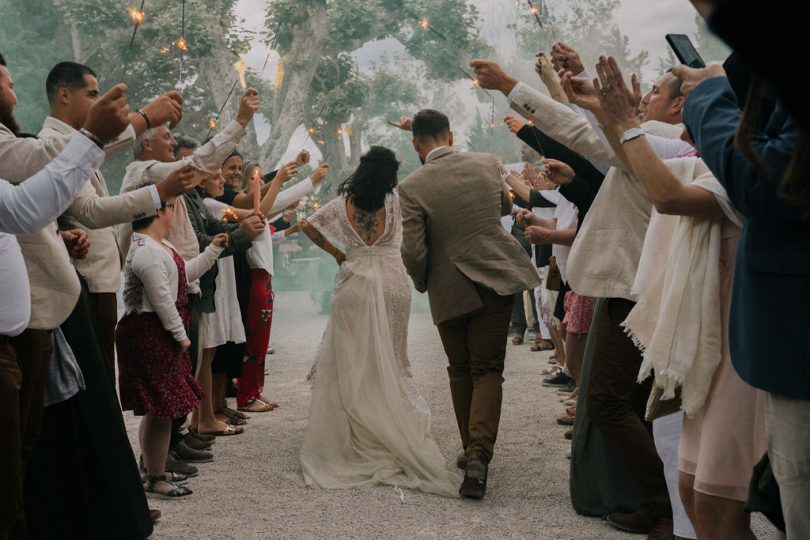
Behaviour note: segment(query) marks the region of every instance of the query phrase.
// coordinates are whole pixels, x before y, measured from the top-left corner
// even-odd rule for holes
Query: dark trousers
[[[99,347],[105,358],[105,364],[107,369],[110,382],[115,388],[115,343],[114,339],[116,326],[118,318],[116,293],[88,293],[88,299],[92,312],[92,316]]]
[[[23,480],[27,464],[40,436],[44,409],[44,390],[48,367],[52,351],[51,332],[44,330],[27,330],[0,346],[0,457],[0,518],[0,538],[25,538],[25,524],[23,514]]]
[[[663,465],[657,453],[652,435],[651,424],[643,420],[653,380],[648,379],[642,384],[637,383],[638,372],[643,359],[641,354],[621,325],[635,304],[629,300],[613,298],[606,300],[591,329],[595,334],[594,350],[590,368],[589,385],[587,392],[587,412],[592,422],[599,430],[622,461],[635,477],[645,496],[647,505],[666,514],[671,514],[670,502],[664,475]]]
[[[438,330],[449,361],[448,369],[452,399],[463,445],[468,456],[475,451],[483,453],[488,461],[492,457],[497,436],[501,409],[503,374],[507,338],[514,296],[500,296],[491,291],[478,287],[478,292],[484,304],[482,308],[462,316],[438,324]]]

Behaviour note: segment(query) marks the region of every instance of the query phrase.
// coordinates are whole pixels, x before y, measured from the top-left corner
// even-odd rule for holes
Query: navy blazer
[[[778,104],[764,132],[754,135],[753,147],[771,168],[769,172],[763,172],[739,152],[733,142],[741,111],[727,78],[718,77],[704,81],[695,88],[686,100],[683,117],[702,158],[726,189],[733,204],[746,218],[737,255],[730,321],[730,349],[732,362],[740,376],[751,385],[775,394],[810,400],[810,220],[803,219],[801,211],[778,196],[778,186],[792,156],[798,132],[797,125]]]

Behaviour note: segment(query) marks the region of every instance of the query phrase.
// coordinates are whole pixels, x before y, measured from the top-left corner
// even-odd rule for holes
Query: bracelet
[[[136,112],[141,115],[144,119],[147,125],[147,129],[151,129],[152,125],[150,120],[147,115],[143,109],[138,109]]]
[[[97,136],[82,126],[79,130],[80,133],[88,138],[99,147],[102,148],[104,147],[104,142]]]
[[[624,131],[620,138],[618,142],[622,145],[627,142],[641,136],[645,136],[644,130],[640,128],[631,128]]]

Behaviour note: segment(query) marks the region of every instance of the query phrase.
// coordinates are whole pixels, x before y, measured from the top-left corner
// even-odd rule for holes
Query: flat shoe
[[[212,435],[217,436],[215,437],[240,435],[240,434],[244,433],[244,429],[240,427],[235,427],[229,424],[225,430],[209,433]]]

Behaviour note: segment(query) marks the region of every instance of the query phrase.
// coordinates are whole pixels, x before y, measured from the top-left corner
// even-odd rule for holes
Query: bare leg
[[[210,433],[223,431],[227,428],[227,424],[216,419],[213,410],[213,402],[211,365],[217,348],[203,349],[198,381],[204,393],[204,396],[196,413],[192,418],[192,425],[196,417],[197,422],[196,429],[201,433]]]
[[[225,398],[226,389],[227,389],[228,378],[226,373],[216,373],[212,375],[212,401],[214,413],[219,417],[223,416],[222,411],[226,403]]]
[[[171,431],[171,419],[158,417],[150,412],[142,418],[139,428],[139,434],[142,438],[141,443],[141,449],[148,476],[163,477],[169,448]],[[154,490],[165,493],[171,490],[172,486],[162,480],[153,485]]]
[[[694,502],[695,512],[700,531],[699,536],[708,540],[721,540],[731,538],[745,540],[755,540],[756,538],[750,527],[750,514],[744,511],[744,502],[710,495],[695,491],[694,496]]]
[[[588,333],[572,333],[570,332],[566,334],[565,344],[566,356],[566,364],[574,380],[579,383],[586,342]]]
[[[560,330],[556,328],[549,327],[549,332],[551,336],[552,341],[554,344],[557,357],[557,363],[564,366],[566,362],[566,354],[564,340],[562,339]]]

